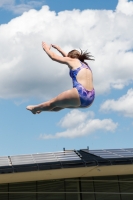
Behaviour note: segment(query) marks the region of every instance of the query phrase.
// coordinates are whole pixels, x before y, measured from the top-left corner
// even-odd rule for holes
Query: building
[[[133,200],[133,148],[128,149],[116,149],[96,150],[82,149],[77,151],[75,150],[65,150],[61,152],[32,154],[30,155],[6,156],[0,157],[0,200]]]

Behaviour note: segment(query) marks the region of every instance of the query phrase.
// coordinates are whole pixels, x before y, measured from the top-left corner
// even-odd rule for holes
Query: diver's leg
[[[57,108],[54,108],[51,110],[50,111],[58,112],[59,111],[65,108],[55,107]],[[39,114],[42,112],[40,111],[35,112],[38,114]]]
[[[51,100],[35,106],[27,106],[27,110],[29,110],[34,114],[35,114],[39,111],[51,111],[56,108],[58,107],[59,108],[66,108],[71,107],[75,108],[80,106],[80,100],[78,92],[76,88],[73,88],[73,89],[66,91],[60,94],[56,97]]]
[[[57,112],[64,109],[65,108],[56,107],[54,108],[51,110],[49,111],[52,112],[50,111]],[[75,108],[76,109],[78,107],[74,107],[70,106],[72,107],[66,107],[69,109],[74,109]],[[38,111],[35,113],[39,114],[43,111]]]

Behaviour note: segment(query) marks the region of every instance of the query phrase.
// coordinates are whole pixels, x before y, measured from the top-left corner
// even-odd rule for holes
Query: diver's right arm
[[[51,46],[56,49],[65,57],[67,57],[67,53],[62,50],[59,46],[55,45],[52,44]]]

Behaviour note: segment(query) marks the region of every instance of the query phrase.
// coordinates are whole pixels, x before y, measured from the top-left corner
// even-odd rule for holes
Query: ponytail
[[[87,50],[83,52],[80,48],[81,54],[79,51],[75,50],[73,50],[68,53],[68,57],[75,58],[79,59],[79,60],[87,65],[89,65],[85,62],[83,61],[85,60],[96,60],[92,58],[94,56],[90,55],[90,52],[87,52]]]
[[[90,52],[87,52],[87,49],[84,53],[80,48],[81,52],[81,54],[79,56],[79,60],[82,62],[84,62],[84,60],[96,60],[92,58],[90,58],[94,56],[90,55]]]

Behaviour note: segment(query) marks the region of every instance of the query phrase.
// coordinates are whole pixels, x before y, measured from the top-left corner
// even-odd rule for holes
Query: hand
[[[42,42],[42,46],[43,50],[47,50],[48,49],[49,51],[52,45],[49,45],[44,42]]]
[[[51,46],[56,49],[59,50],[59,46],[52,44]]]

